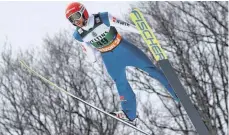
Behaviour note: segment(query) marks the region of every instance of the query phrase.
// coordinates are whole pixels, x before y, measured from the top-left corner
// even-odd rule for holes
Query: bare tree
[[[113,111],[118,109],[117,94],[114,90],[114,85],[109,76],[102,74],[106,71],[95,69],[84,60],[84,56],[78,46],[67,32],[63,32],[52,38],[47,37],[44,41],[45,49],[41,50],[32,51],[25,53],[20,53],[17,58],[12,58],[11,49],[5,50],[2,54],[2,61],[0,73],[1,73],[0,88],[1,89],[0,94],[2,98],[0,110],[1,110],[0,131],[6,134],[18,134],[22,135],[27,134],[45,134],[50,135],[57,134],[61,135],[92,134],[110,134],[108,135],[119,133],[120,131],[117,127],[117,121],[111,119],[81,103],[76,100],[61,93],[39,79],[24,69],[20,67],[18,60],[21,59],[25,60],[30,66],[61,87],[84,100],[106,111]],[[121,132],[130,132],[126,129]]]
[[[228,118],[227,114],[228,110],[228,106],[227,102],[228,98],[228,64],[227,66],[228,58],[227,51],[228,53],[228,6],[227,8],[228,2],[140,2],[131,6],[134,7],[139,7],[147,18],[163,48],[165,49],[171,62],[191,99],[201,115],[205,123],[212,134],[226,134],[226,130],[228,123]],[[164,105],[172,118],[176,124],[172,124],[162,120],[159,123],[160,118],[149,118],[150,124],[146,122],[146,125],[153,125],[147,127],[153,129],[155,128],[172,131],[180,131],[184,134],[195,133],[195,130],[191,127],[186,114],[179,105],[173,104],[172,106],[166,102]],[[161,95],[159,91],[159,93],[148,84],[139,80],[140,75],[137,72],[132,82],[142,88],[142,87],[150,93],[150,89]],[[145,51],[149,55],[149,51],[147,47],[144,43],[137,41],[140,39],[135,35],[126,36]],[[145,111],[153,113],[150,107],[146,106]],[[159,97],[165,97],[163,95]]]
[[[134,134],[133,130],[102,114],[96,111],[74,99],[56,90],[51,86],[45,83],[21,67],[18,60],[23,59],[32,67],[47,78],[71,93],[106,111],[113,111],[119,109],[118,97],[113,82],[103,67],[101,61],[95,68],[90,63],[86,62],[83,54],[78,45],[66,31],[62,31],[53,37],[46,37],[44,40],[44,48],[41,50],[30,50],[26,52],[20,52],[17,56],[13,56],[10,48],[1,52],[0,65],[0,135],[11,135],[52,135],[56,134],[61,135],[113,135],[120,134],[125,135]],[[228,90],[228,55],[226,54],[228,50],[228,21],[228,2],[139,2],[132,7],[139,7],[147,18],[160,42],[162,47],[166,50],[170,60],[192,101],[198,110],[208,128],[213,135],[225,135],[228,122],[227,110]],[[141,70],[133,68],[128,68],[127,75],[131,85],[135,92],[138,101],[139,123],[139,127],[146,131],[156,135],[174,135],[181,134],[188,135],[196,133],[184,109],[170,97],[158,82],[151,78]],[[153,60],[146,45],[142,41],[139,35],[135,34],[133,35],[123,35],[140,48]]]

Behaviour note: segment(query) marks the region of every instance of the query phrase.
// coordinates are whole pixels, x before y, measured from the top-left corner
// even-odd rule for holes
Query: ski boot
[[[125,111],[119,111],[115,112],[110,112],[111,115],[115,116],[120,119],[129,123],[135,126],[136,126],[137,122],[137,116],[134,120],[130,120],[124,112]]]

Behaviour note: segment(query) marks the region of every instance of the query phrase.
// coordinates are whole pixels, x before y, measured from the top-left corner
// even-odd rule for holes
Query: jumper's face
[[[83,16],[83,12],[77,11],[79,12],[76,12],[69,16],[71,17],[68,18],[71,23],[79,27],[83,27],[84,23],[84,21],[85,21]]]
[[[74,21],[74,24],[79,27],[83,27],[84,21],[83,17],[82,17],[78,20]]]

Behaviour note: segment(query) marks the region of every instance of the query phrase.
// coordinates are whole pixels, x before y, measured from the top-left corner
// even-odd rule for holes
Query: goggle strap
[[[83,12],[85,9],[86,8],[82,6],[82,8],[80,10],[81,14],[83,14]]]

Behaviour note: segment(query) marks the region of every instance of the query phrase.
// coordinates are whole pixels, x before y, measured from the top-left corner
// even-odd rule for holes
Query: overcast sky
[[[34,2],[30,1],[22,2],[5,2],[1,1],[0,4],[0,49],[2,49],[2,46],[7,39],[12,45],[14,51],[20,47],[25,50],[32,47],[42,45],[42,40],[47,34],[52,35],[58,32],[63,29],[67,29],[71,30],[73,27],[68,21],[65,17],[65,8],[70,2],[63,1],[55,2],[46,2],[42,1]],[[122,18],[122,14],[128,11],[130,2],[123,2],[119,1],[113,2],[99,1],[101,2],[89,1],[81,2],[85,5],[89,12],[89,14],[106,11],[109,12],[115,16]]]

